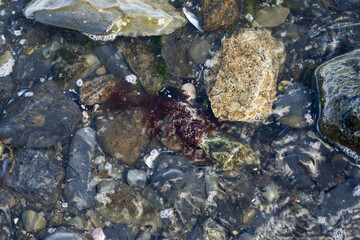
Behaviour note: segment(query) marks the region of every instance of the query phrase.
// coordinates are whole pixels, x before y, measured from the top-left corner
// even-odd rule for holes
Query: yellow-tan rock
[[[211,67],[208,71],[206,76],[207,92],[214,115],[220,120],[231,121],[246,121],[250,122],[263,120],[272,114],[272,104],[276,98],[276,84],[280,66],[284,63],[286,55],[283,43],[275,39],[268,30],[262,29],[241,29],[224,41],[222,46],[210,62],[205,62],[205,66]]]

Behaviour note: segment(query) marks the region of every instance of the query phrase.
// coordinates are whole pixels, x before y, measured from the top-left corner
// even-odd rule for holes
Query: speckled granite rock
[[[280,42],[274,39],[269,31],[264,29],[241,29],[223,42],[221,49],[216,54],[211,61],[204,64],[213,66],[208,72],[206,79],[207,83],[207,93],[211,102],[211,106],[215,115],[219,120],[238,121],[256,121],[265,119],[272,113],[272,104],[275,99],[277,78],[280,66],[285,60],[285,52],[284,45]]]

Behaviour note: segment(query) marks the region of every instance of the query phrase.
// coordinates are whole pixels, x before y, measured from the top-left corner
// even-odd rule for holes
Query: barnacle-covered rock
[[[272,104],[275,99],[276,91],[276,85],[279,69],[285,60],[285,52],[284,45],[280,42],[274,39],[269,31],[264,29],[242,29],[224,41],[221,50],[217,52],[213,59],[212,64],[205,63],[205,65],[214,65],[207,73],[207,91],[214,114],[219,120],[238,121],[253,121],[266,119],[272,112]]]
[[[24,9],[24,14],[27,18],[31,18],[42,23],[73,30],[76,30],[91,35],[99,35],[99,39],[104,40],[114,39],[116,35],[131,36],[138,36],[161,35],[169,34],[186,24],[186,20],[180,12],[176,11],[174,7],[167,3],[167,0],[77,0],[64,0],[60,1],[52,0],[34,0]]]
[[[360,49],[354,51],[333,59],[325,63],[318,68],[315,75],[317,80],[318,87],[320,95],[320,103],[321,111],[318,126],[319,130],[323,136],[335,142],[353,150],[359,155],[360,153],[360,85],[359,74],[360,54]]]

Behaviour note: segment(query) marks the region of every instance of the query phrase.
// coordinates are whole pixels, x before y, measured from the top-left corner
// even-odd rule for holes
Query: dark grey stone
[[[8,77],[4,77],[0,78],[0,107],[10,98],[11,94],[15,87],[15,85],[12,80],[11,76],[6,76]]]
[[[98,57],[101,62],[106,68],[110,73],[116,76],[124,77],[133,73],[131,71],[128,67],[124,59],[123,55],[119,52],[117,48],[110,44],[106,44],[108,45],[103,45],[95,47],[94,50],[94,54]]]
[[[90,172],[91,168],[91,162],[92,156],[95,150],[96,141],[95,138],[95,131],[89,127],[80,129],[76,132],[72,141],[70,148],[70,159],[66,171],[66,186],[64,190],[64,194],[66,198],[70,205],[70,211],[76,212],[77,210],[79,211],[95,206],[95,186],[88,185],[92,179]]]
[[[65,175],[65,171],[59,164],[55,162],[55,157],[50,154],[45,152],[27,149],[19,149],[15,154],[16,163],[13,170],[9,175],[5,184],[9,188],[13,191],[16,192],[26,198],[28,202],[40,204],[47,207],[55,203],[61,193],[61,185]]]
[[[113,224],[104,228],[104,234],[106,235],[106,239],[113,240],[121,240],[125,239],[129,240],[133,240],[135,239],[133,234],[130,228],[123,224]]]
[[[71,135],[76,125],[81,118],[81,114],[78,106],[61,93],[56,84],[52,80],[42,84],[40,84],[32,88],[6,106],[0,120],[0,139],[13,146],[31,148],[46,148],[54,145],[59,141]]]

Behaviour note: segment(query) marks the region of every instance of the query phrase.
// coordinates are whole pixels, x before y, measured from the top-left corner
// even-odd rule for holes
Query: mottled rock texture
[[[285,60],[285,52],[284,45],[272,37],[270,31],[263,29],[241,29],[223,42],[221,49],[216,54],[212,60],[213,67],[209,70],[206,78],[207,84],[207,93],[211,102],[211,106],[215,116],[220,120],[237,121],[256,121],[266,119],[272,112],[272,104],[275,99],[277,78],[280,67]]]

